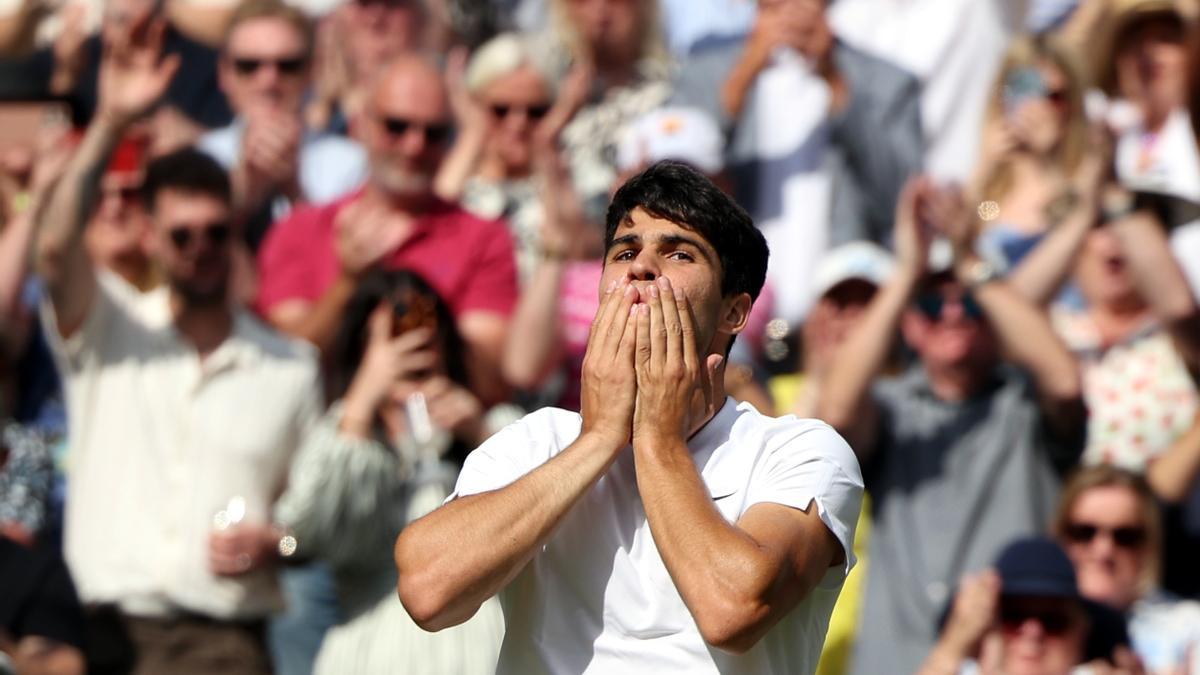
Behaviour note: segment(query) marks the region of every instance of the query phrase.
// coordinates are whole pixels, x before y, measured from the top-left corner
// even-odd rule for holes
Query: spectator
[[[498,607],[493,600],[468,624],[440,634],[427,634],[415,625],[395,598],[396,572],[390,547],[406,524],[442,502],[465,454],[511,418],[498,408],[488,412],[468,388],[459,337],[446,304],[418,276],[402,271],[375,271],[364,279],[350,305],[331,356],[330,396],[335,402],[299,452],[276,515],[295,530],[301,555],[314,555],[334,566],[339,597],[348,618],[325,636],[315,670],[319,674],[402,672],[493,673],[504,627]]]
[[[972,201],[981,204],[981,211],[988,218],[979,243],[1013,266],[1049,231],[1067,218],[1078,195],[1073,192],[1077,175],[1083,166],[1089,143],[1088,124],[1084,111],[1082,81],[1072,65],[1068,53],[1049,36],[1018,39],[1009,49],[989,102],[980,161],[976,169]]]
[[[938,643],[920,670],[920,675],[952,675],[965,672],[977,672],[981,675],[1065,675],[1084,672],[1102,672],[1117,675],[1134,675],[1143,672],[1128,650],[1123,618],[1087,600],[1079,587],[1070,561],[1059,546],[1046,538],[1028,538],[1011,542],[998,556],[994,568],[963,579]],[[1086,670],[1076,667],[1086,663]]]
[[[98,267],[111,271],[138,291],[148,291],[159,285],[158,271],[154,269],[146,244],[150,234],[150,218],[142,203],[142,185],[144,180],[146,140],[128,136],[118,144],[100,182],[96,206],[84,233],[84,241],[89,257]]]
[[[970,214],[957,196],[920,179],[907,185],[897,207],[895,239],[897,263],[892,278],[876,294],[854,332],[838,350],[823,386],[818,415],[845,435],[863,463],[874,515],[863,616],[852,668],[857,673],[914,671],[934,643],[936,618],[956,580],[966,571],[985,567],[1005,541],[1038,531],[1048,521],[1058,482],[1056,471],[1064,471],[1078,456],[1084,412],[1075,360],[1054,333],[1046,316],[997,278],[999,271],[973,254]],[[919,359],[907,373],[874,385],[895,341],[897,327]],[[936,232],[948,238],[954,252],[952,261],[928,260],[931,239]]]
[[[814,302],[811,271],[829,247],[861,238],[887,244],[895,201],[904,180],[921,169],[923,148],[919,111],[919,92],[916,80],[893,66],[835,40],[826,21],[826,0],[772,0],[759,3],[754,30],[746,40],[729,41],[692,55],[676,82],[675,100],[701,107],[719,120],[730,135],[729,162],[739,202],[748,208],[774,250],[788,253],[774,258],[768,280],[777,294],[775,315],[797,324]]]
[[[500,401],[505,396],[498,369],[509,317],[517,298],[517,282],[512,241],[503,223],[482,220],[433,196],[433,179],[449,136],[449,111],[440,73],[420,57],[404,56],[392,63],[378,81],[360,121],[370,163],[370,174],[365,187],[332,203],[300,209],[273,228],[259,255],[260,290],[258,304],[265,317],[286,332],[306,339],[324,350],[329,348],[360,276],[374,266],[409,268],[425,277],[451,307],[467,348],[473,390],[488,402]]]
[[[891,276],[894,264],[891,254],[877,245],[867,242],[852,242],[833,249],[824,257],[814,274],[814,283],[817,299],[802,328],[802,371],[794,376],[778,376],[772,380],[772,388],[777,394],[777,404],[798,417],[809,418],[816,416],[822,388],[838,349],[854,331],[870,301]]]
[[[48,290],[41,315],[66,384],[73,470],[66,516],[65,555],[89,613],[92,665],[95,669],[128,667],[138,672],[266,673],[270,668],[263,642],[263,619],[281,607],[273,569],[283,535],[269,520],[271,503],[282,489],[290,457],[316,413],[319,388],[315,358],[304,346],[280,338],[227,300],[231,250],[231,195],[227,176],[210,158],[188,149],[160,158],[147,167],[144,189],[155,261],[163,270],[166,285],[141,296],[108,272],[94,270],[81,240],[97,177],[118,139],[164,95],[181,61],[177,55],[161,56],[165,24],[149,15],[115,38],[105,56],[98,113],[39,220],[35,262]],[[131,652],[121,653],[119,639],[99,632],[125,633]]]
[[[272,221],[285,215],[290,208],[305,203],[324,203],[341,196],[360,185],[366,174],[366,155],[356,143],[340,137],[306,131],[301,115],[304,96],[308,88],[313,42],[313,28],[303,13],[276,0],[254,0],[242,4],[232,15],[222,48],[218,69],[220,86],[237,115],[232,125],[206,133],[196,144],[231,172],[236,209],[251,251],[256,251]]]
[[[579,221],[578,207],[569,178],[559,165],[555,143],[563,125],[579,104],[570,99],[583,95],[583,91],[555,97],[555,88],[548,74],[538,64],[530,39],[508,32],[479,47],[464,68],[451,64],[451,98],[460,131],[437,176],[437,194],[448,201],[460,201],[466,209],[482,218],[505,219],[513,235],[522,281],[527,282],[541,256],[579,257],[586,247],[587,236],[567,237],[547,244],[542,241],[547,209],[553,209],[555,218]],[[598,239],[593,236],[592,249],[600,247]]]
[[[1054,524],[1055,533],[1073,562],[1083,596],[1111,607],[1128,616],[1133,648],[1150,675],[1200,671],[1200,602],[1179,600],[1159,588],[1163,531],[1155,495],[1144,479],[1128,471],[1110,466],[1099,466],[1080,470],[1065,485]]]
[[[1106,190],[1109,214],[1095,214],[1096,206],[1087,207],[1091,214],[1072,218],[1048,236],[1013,273],[1014,284],[1028,297],[1040,303],[1048,302],[1070,270],[1086,305],[1081,311],[1064,305],[1053,310],[1054,325],[1082,365],[1085,400],[1089,408],[1087,446],[1082,460],[1087,464],[1110,463],[1141,472],[1150,460],[1168,448],[1190,425],[1200,405],[1200,395],[1190,373],[1200,362],[1200,312],[1170,251],[1164,227],[1150,209],[1129,213],[1137,204],[1133,196],[1112,188]]]
[[[659,3],[655,0],[624,0],[620,2],[549,0],[550,31],[538,41],[548,45],[547,63],[556,80],[566,78],[563,88],[572,92],[587,92],[570,98],[580,108],[568,111],[569,122],[562,131],[561,143],[575,189],[582,201],[585,220],[599,229],[617,176],[615,156],[621,130],[637,118],[662,105],[670,96],[669,72],[670,60],[664,44]]]
[[[924,166],[936,179],[966,182],[977,162],[982,125],[985,120],[990,88],[1007,47],[1023,29],[1030,2],[1026,0],[840,0],[831,6],[830,19],[835,34],[847,43],[894,64],[919,78],[921,95],[920,114],[927,149]]]
[[[423,52],[423,37],[429,24],[426,5],[422,0],[351,0],[340,5],[321,23],[317,35],[314,96],[306,107],[305,116],[311,128],[344,131],[348,123],[360,113],[373,82],[386,66],[402,55]]]

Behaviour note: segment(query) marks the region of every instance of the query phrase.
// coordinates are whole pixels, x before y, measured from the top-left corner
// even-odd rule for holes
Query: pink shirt
[[[479,218],[453,204],[438,202],[430,211],[415,220],[413,232],[396,251],[384,257],[384,266],[389,269],[406,269],[417,273],[429,283],[449,305],[456,318],[472,311],[485,311],[510,316],[514,308],[518,292],[514,250],[508,230],[503,223]],[[336,251],[334,222],[339,211],[362,195],[361,190],[330,203],[298,209],[274,226],[268,235],[258,256],[259,282],[258,310],[265,315],[281,302],[292,300],[316,302],[336,280],[341,268]]]

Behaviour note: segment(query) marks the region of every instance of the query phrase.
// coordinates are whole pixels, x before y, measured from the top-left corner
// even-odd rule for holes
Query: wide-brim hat
[[[1096,47],[1092,61],[1092,82],[1110,95],[1114,95],[1116,88],[1116,49],[1118,41],[1130,26],[1141,21],[1158,16],[1173,18],[1186,26],[1191,17],[1177,0],[1108,0],[1104,16],[1097,31],[1098,38],[1094,43]]]

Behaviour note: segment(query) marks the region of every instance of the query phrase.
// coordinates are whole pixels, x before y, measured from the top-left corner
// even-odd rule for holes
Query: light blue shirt
[[[323,133],[306,132],[300,147],[299,178],[300,187],[307,201],[313,203],[329,202],[361,186],[369,172],[366,151],[357,143],[344,137]],[[197,148],[209,155],[228,170],[232,169],[240,158],[245,121],[238,117],[231,125],[205,133],[197,143]],[[278,198],[272,206],[272,217],[279,218],[286,214],[292,206],[285,198]]]

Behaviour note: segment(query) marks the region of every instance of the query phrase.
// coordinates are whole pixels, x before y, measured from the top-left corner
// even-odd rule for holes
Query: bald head
[[[429,61],[419,56],[406,54],[396,58],[383,68],[373,85],[366,107],[363,139],[369,152],[373,186],[399,199],[426,197],[431,189],[433,176],[444,154],[449,134],[450,110],[441,72]]]

